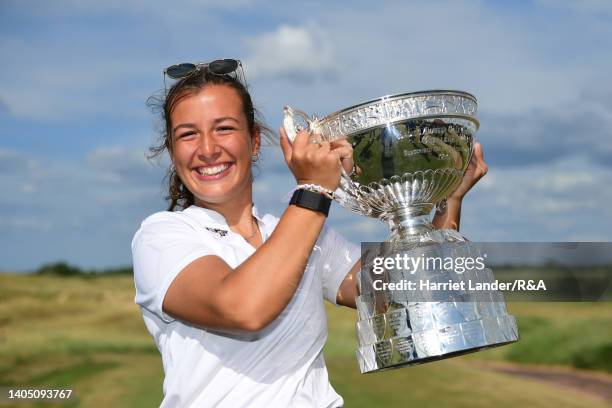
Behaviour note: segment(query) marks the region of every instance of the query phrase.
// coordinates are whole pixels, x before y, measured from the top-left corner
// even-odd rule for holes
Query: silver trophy
[[[429,215],[459,184],[471,158],[474,135],[480,125],[476,118],[477,102],[473,95],[458,91],[427,91],[386,96],[344,109],[320,119],[289,107],[285,108],[284,127],[291,141],[300,128],[309,128],[310,132],[320,134],[323,140],[347,139],[353,147],[354,168],[350,174],[344,172],[334,198],[343,206],[358,214],[380,219],[389,225],[391,232],[389,240],[362,253],[362,265],[359,282],[360,295],[356,299],[358,313],[357,332],[359,344],[357,356],[361,372],[366,373],[432,361],[517,341],[518,333],[515,318],[507,313],[502,294],[496,291],[475,294],[464,289],[438,290],[410,290],[422,282],[452,283],[454,288],[464,288],[467,281],[492,282],[494,278],[489,268],[459,273],[442,267],[406,269],[390,268],[381,273],[374,268],[375,258],[399,256],[427,259],[441,259],[479,256],[478,249],[455,230],[434,230]],[[298,117],[304,125],[296,124]]]

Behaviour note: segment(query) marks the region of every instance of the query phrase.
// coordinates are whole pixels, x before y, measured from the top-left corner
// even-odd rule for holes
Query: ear
[[[251,136],[252,147],[252,151],[251,153],[252,155],[256,155],[259,151],[261,146],[261,130],[259,125],[255,125],[255,128]]]

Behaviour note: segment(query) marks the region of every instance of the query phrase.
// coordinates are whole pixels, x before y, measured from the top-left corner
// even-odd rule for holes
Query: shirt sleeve
[[[155,214],[144,221],[132,240],[132,252],[134,276],[136,291],[135,302],[168,323],[176,319],[162,311],[162,306],[165,295],[172,282],[184,267],[200,257],[214,254],[203,236],[194,227],[185,221],[180,219],[180,215],[169,212]]]
[[[325,227],[320,236],[314,249],[317,258],[316,262],[321,271],[323,291],[324,298],[336,305],[337,293],[342,282],[348,273],[360,257],[360,247],[352,243],[333,229]]]

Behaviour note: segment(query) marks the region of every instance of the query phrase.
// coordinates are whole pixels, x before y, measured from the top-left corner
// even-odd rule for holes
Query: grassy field
[[[134,290],[131,276],[121,276],[86,278],[82,277],[26,276],[0,274],[0,386],[73,388],[77,398],[69,403],[18,403],[16,407],[157,407],[162,397],[161,387],[163,375],[160,357],[142,322],[138,308],[133,304]],[[482,367],[484,362],[508,362],[580,367],[601,372],[612,372],[612,303],[510,303],[509,310],[519,318],[521,341],[512,345],[434,363],[377,374],[359,375],[355,358],[354,311],[342,308],[329,307],[329,339],[325,354],[333,386],[345,397],[346,407],[401,407],[408,406],[431,407],[610,407],[610,401],[552,384],[493,371]]]

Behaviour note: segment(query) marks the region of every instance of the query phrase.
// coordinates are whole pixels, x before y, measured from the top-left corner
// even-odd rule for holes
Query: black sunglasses
[[[164,69],[164,86],[166,89],[166,84],[165,79],[166,75],[173,79],[180,79],[185,78],[205,68],[209,73],[222,76],[227,75],[236,78],[244,84],[248,89],[241,62],[235,59],[220,59],[205,63],[186,63],[176,64]],[[242,78],[237,75],[240,73]]]

